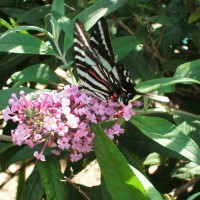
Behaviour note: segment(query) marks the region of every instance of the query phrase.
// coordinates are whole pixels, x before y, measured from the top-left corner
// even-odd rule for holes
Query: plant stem
[[[86,200],[92,200],[81,190],[80,186],[79,186],[72,182],[69,178],[65,177],[64,176],[65,180],[66,181],[70,184],[81,193]]]
[[[11,142],[12,142],[11,136],[4,135],[0,135],[0,140]]]
[[[173,109],[164,107],[159,107],[161,108],[156,108],[144,110],[138,110],[137,109],[136,114],[140,115],[144,115],[158,113],[166,113],[170,115],[181,114],[188,115],[192,117],[198,118],[200,121],[200,116],[184,111],[180,110]]]
[[[53,39],[53,41],[57,50],[59,55],[56,57],[61,60],[66,67],[68,64],[65,58],[65,53],[62,54],[62,53],[59,47],[58,42],[57,40]],[[73,77],[72,72],[70,69],[70,73],[71,77],[72,77]],[[72,83],[74,83],[74,79],[72,78]],[[68,82],[70,82],[69,79]]]

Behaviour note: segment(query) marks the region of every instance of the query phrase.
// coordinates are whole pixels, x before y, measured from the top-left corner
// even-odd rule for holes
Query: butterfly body
[[[105,18],[101,18],[95,25],[91,35],[90,40],[88,37],[84,27],[80,20],[76,20],[74,28],[74,44],[75,58],[77,70],[79,77],[81,81],[81,88],[99,98],[105,101],[107,101],[109,98],[116,102],[119,100],[123,102],[126,106],[129,100],[135,96],[136,92],[134,88],[134,85],[130,77],[128,70],[121,64],[116,64],[114,60],[114,55],[108,30],[107,24]]]

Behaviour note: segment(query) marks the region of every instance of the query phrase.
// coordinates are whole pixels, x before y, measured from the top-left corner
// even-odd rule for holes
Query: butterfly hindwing
[[[136,92],[134,88],[134,84],[131,78],[130,73],[125,67],[123,64],[118,64],[114,65],[114,66],[112,70],[112,74],[113,73],[117,81],[118,85],[120,85],[121,91],[121,100],[125,103],[123,104],[127,104],[129,100],[133,98],[136,94]]]

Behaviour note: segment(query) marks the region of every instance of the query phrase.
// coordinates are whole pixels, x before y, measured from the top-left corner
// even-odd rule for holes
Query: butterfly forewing
[[[77,20],[75,24],[74,31],[74,43],[75,59],[77,67],[78,73],[80,72],[78,71],[85,69],[85,71],[91,67],[93,67],[96,63],[95,59],[97,58],[96,54],[93,50],[90,45],[90,42],[88,38],[85,30],[80,20]]]
[[[81,88],[90,93],[92,93],[99,98],[103,99],[104,101],[108,99],[111,95],[113,92],[113,85],[109,80],[110,73],[105,69],[107,68],[102,67],[100,63],[99,57],[93,47],[90,43],[90,40],[89,40],[85,30],[80,20],[77,20],[75,24],[74,31],[74,43],[75,59],[77,68],[77,72],[81,81],[82,88],[81,86]]]
[[[110,37],[107,24],[105,18],[100,18],[94,27],[91,35],[90,42],[91,45],[97,54],[97,55],[101,61],[101,63],[115,78],[116,79],[111,82],[115,82],[115,85],[118,85],[124,91],[121,91],[127,93],[131,93],[131,96],[134,96],[135,94],[134,86],[129,72],[125,67],[124,65],[116,65],[114,61],[114,55]]]
[[[111,71],[114,64],[114,55],[110,37],[107,24],[105,18],[100,18],[95,25],[92,31],[90,39],[90,43],[93,48],[97,54],[98,57],[102,65],[109,71]]]
[[[77,69],[77,71],[81,81],[81,88],[85,90],[86,92],[91,93],[95,96],[105,101],[109,98],[112,98],[115,102],[120,98],[125,105],[135,94],[134,86],[131,80],[128,70],[127,71],[123,65],[116,65],[114,61],[114,55],[108,30],[107,24],[105,18],[101,18],[95,25],[93,30],[89,39],[83,25],[80,20],[75,21],[74,34],[74,44],[75,58]]]

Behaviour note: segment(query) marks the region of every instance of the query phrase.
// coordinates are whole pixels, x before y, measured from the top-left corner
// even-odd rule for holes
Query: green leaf
[[[106,120],[102,122],[101,125],[102,128],[105,129],[112,127],[116,122],[115,120]]]
[[[199,59],[197,60],[196,60],[189,62],[183,64],[178,67],[175,73],[174,77],[178,79],[185,78],[190,78],[195,80],[200,81],[200,59]]]
[[[158,200],[162,199],[161,195],[159,193],[154,187],[142,173],[142,171],[138,163],[139,162],[140,164],[139,158],[136,156],[131,152],[124,148],[125,147],[120,146],[120,150],[123,154],[127,160],[129,164],[133,166],[132,169],[141,183],[142,183],[147,193],[147,196],[151,199],[158,199]]]
[[[1,35],[0,39],[11,33],[23,31],[26,30],[24,31],[32,30],[44,33],[50,37],[52,37],[50,33],[46,30],[42,28],[35,26],[18,26],[16,27],[15,27],[7,31]]]
[[[145,190],[138,179],[133,172],[125,159],[113,143],[104,132],[100,125],[94,124],[91,125],[92,130],[95,134],[94,144],[95,152],[103,176],[108,190],[114,200],[128,200],[133,199],[133,198],[142,200],[147,198]]]
[[[200,132],[199,134],[200,126],[200,119],[199,115],[195,115],[191,113],[186,112],[179,110],[172,110],[172,114],[175,121],[179,128],[186,134],[190,137],[200,146]]]
[[[99,0],[98,2],[85,9],[80,13],[77,15],[76,15],[75,19],[81,19],[87,31],[88,30],[100,19],[100,18],[109,14],[116,10],[120,7],[124,5],[127,1],[128,0]]]
[[[0,3],[0,7],[8,6],[12,6],[15,2],[15,0],[1,0]]]
[[[9,165],[7,161],[8,161],[11,156],[15,153],[20,150],[20,147],[16,145],[14,145],[12,146],[2,153],[0,153],[0,161],[1,159],[0,164],[0,166],[2,171],[6,169]]]
[[[86,31],[90,29],[100,18],[107,15],[116,10],[120,7],[124,5],[128,0],[99,0],[99,1],[85,9],[80,13],[72,20],[58,13],[59,12],[52,11],[52,14],[63,31],[66,33],[67,37],[66,41],[68,41],[68,44],[65,45],[65,50],[67,50],[71,47],[73,39],[73,24],[76,19],[80,19],[83,23],[85,27]]]
[[[44,193],[44,188],[40,179],[40,176],[38,171],[36,167],[35,167],[30,175],[27,179],[21,195],[21,200],[37,200],[41,199]]]
[[[12,88],[4,90],[0,90],[0,100],[1,98],[0,110],[5,109],[6,106],[8,106],[8,102],[11,97],[11,94],[15,93],[16,94],[19,96],[20,91],[24,91],[26,94],[29,93],[36,91],[33,89],[28,88],[24,87],[20,87],[20,88],[15,87],[13,88]]]
[[[43,146],[44,146],[43,142],[42,144],[40,144],[33,148],[32,149],[28,146],[27,145],[23,147],[23,148],[19,150],[14,153],[13,154],[7,161],[7,163],[8,165],[16,162],[19,161],[26,159],[33,158],[33,155],[35,151],[41,152],[39,151],[41,151]],[[48,155],[52,154],[51,150],[47,147],[45,150],[44,155]]]
[[[139,43],[140,42],[131,36],[123,36],[125,37],[120,37],[113,40],[112,42],[115,53],[115,57],[117,61],[120,61],[121,60],[129,54],[132,50],[136,48],[136,47]]]
[[[101,191],[103,198],[101,199],[105,200],[103,199],[108,200],[113,200],[113,199],[110,194],[106,186],[105,181],[102,175],[101,176],[101,189],[102,193]]]
[[[151,64],[147,61],[149,60],[145,59],[143,53],[140,51],[133,51],[125,58],[127,59],[123,59],[123,63],[129,70],[132,76],[136,83],[139,83],[139,81],[144,80],[149,80],[155,78],[155,71],[154,73]]]
[[[0,51],[5,52],[15,53],[32,54],[51,55],[55,55],[55,52],[41,40],[31,35],[26,34],[18,33],[13,32],[13,33],[8,34],[0,38]]]
[[[132,170],[139,180],[143,185],[149,198],[149,199],[156,200],[163,200],[162,196],[160,194],[151,183],[142,173],[135,168],[133,167],[131,167]]]
[[[164,78],[154,79],[142,82],[143,83],[138,84],[135,88],[138,92],[145,93],[152,91],[153,91],[157,90],[161,88],[161,89],[166,87],[166,86],[178,84],[192,84],[197,83],[199,84],[200,82],[190,78],[180,78],[180,79],[172,77],[173,78]]]
[[[11,29],[12,27],[8,22],[1,18],[0,19],[0,24],[8,29]]]
[[[35,65],[28,67],[22,71],[14,73],[11,77],[11,80],[15,83],[14,86],[17,87],[21,85],[26,82],[30,81],[39,83],[43,84],[54,83],[60,83],[60,79],[59,78],[55,73],[53,69],[48,66],[44,64],[38,64],[36,65]]]
[[[74,22],[65,16],[63,16],[60,14],[54,11],[52,11],[52,13],[53,17],[57,20],[56,22],[65,33],[64,50],[66,51],[72,46],[73,42],[73,30]]]
[[[137,162],[138,162],[138,158],[131,152],[124,148],[120,147],[120,151],[121,149],[123,154],[127,159],[128,163],[130,164],[133,171],[139,180],[143,185],[149,198],[149,199],[158,200],[163,200],[163,199],[160,194],[147,178],[146,178]]]
[[[166,161],[166,158],[163,156],[159,154],[154,152],[154,153],[149,154],[145,159],[143,163],[145,165],[159,165],[163,163],[163,161]]]
[[[86,187],[83,189],[84,191],[88,196],[91,200],[93,199],[96,200],[102,200],[103,198],[101,188],[101,186],[95,186],[91,187]]]
[[[53,11],[58,13],[63,16],[64,16],[64,10],[65,12],[64,4],[64,0],[54,0],[52,4],[51,12],[53,12]],[[52,25],[51,23],[52,27],[54,38],[58,39],[59,37],[60,31],[60,27],[53,15],[52,14],[51,19],[53,24]]]
[[[6,54],[5,57],[4,55],[2,59],[1,57],[0,64],[0,73],[6,73],[6,71],[16,67],[16,65],[19,65],[23,63],[29,58],[30,58],[30,55],[16,54]]]
[[[19,23],[23,23],[25,22],[30,23],[30,21],[36,21],[41,19],[45,17],[45,15],[47,15],[50,11],[50,5],[44,5],[46,6],[41,6],[33,8],[29,10],[23,14],[18,17],[16,22]]]
[[[63,177],[63,175],[61,171],[61,167],[59,161],[54,157],[56,156],[49,156],[45,162],[38,162],[37,167],[38,171],[39,171],[42,183],[45,189],[45,191],[48,200],[53,200],[57,199],[62,200],[66,200],[67,198],[68,193],[67,188],[67,184],[62,181]]]
[[[0,154],[1,154],[11,147],[15,145],[11,143],[0,143]]]
[[[167,14],[164,14],[160,15],[155,15],[149,18],[150,21],[152,22],[161,24],[167,26],[171,26],[172,24],[169,19],[166,15]]]
[[[191,24],[196,21],[200,18],[200,7],[196,8],[194,12],[192,12],[188,20],[188,23]]]
[[[26,177],[25,176],[25,170],[22,170],[20,174],[18,176],[18,180],[17,191],[16,200],[20,200],[21,198],[20,199],[22,192],[25,182]],[[24,166],[25,162],[26,161],[21,161],[20,164],[20,168],[22,168]]]
[[[61,14],[62,15],[66,14],[63,12],[65,12],[64,1],[65,0],[53,0],[52,7],[52,11],[55,11]]]
[[[197,144],[189,137],[185,134],[178,128],[168,121],[164,119],[156,117],[142,116],[135,116],[129,121],[132,123],[141,131],[147,136],[155,141],[161,145],[167,148],[176,152],[184,157],[188,160],[189,160],[198,164],[200,164],[200,150]]]
[[[154,79],[140,83],[135,88],[138,92],[145,93],[152,91],[157,90],[160,88],[162,88],[170,85],[181,84],[196,84],[194,83],[200,84],[200,67],[199,69],[200,64],[200,60],[196,60],[194,61],[185,63],[179,66],[176,71],[174,77],[168,78],[164,78]]]
[[[200,166],[195,163],[191,162],[187,163],[182,163],[176,168],[174,174],[173,172],[172,177],[175,177],[181,179],[185,179],[192,178],[196,175],[200,175]]]
[[[157,152],[167,158],[167,156],[181,160],[184,160],[184,157],[180,155],[180,154],[176,152],[166,148],[150,138],[144,134],[135,126],[130,122],[127,122],[125,128],[125,134],[120,139],[121,142],[126,145],[126,147],[130,149],[135,154],[139,156],[139,158],[145,158],[145,156],[152,152]],[[133,166],[137,168],[137,166],[133,164],[135,163],[130,163],[129,159],[125,156],[129,163]],[[136,163],[140,163],[140,162],[137,158],[133,158],[138,162]],[[139,164],[142,165],[142,164],[143,163]],[[143,166],[139,167],[142,168],[142,167]]]
[[[159,48],[162,55],[163,56],[166,58],[170,58],[174,55],[173,51],[171,51],[170,45],[174,46],[178,45],[181,41],[180,37],[181,38],[184,38],[185,36],[185,34],[180,24],[175,25],[177,26],[172,25],[174,26],[166,27],[165,25],[165,29],[166,29],[161,43]],[[162,34],[162,32],[159,33]],[[169,16],[168,17],[169,19]]]
[[[53,10],[52,12],[52,16],[57,20],[56,22],[65,33],[66,34],[68,35],[70,39],[73,39],[73,24],[74,22],[70,19],[65,16],[64,16],[57,12]]]
[[[14,18],[18,18],[17,17],[22,15],[25,11],[22,9],[11,7],[1,7],[1,4],[0,7],[0,11],[7,15],[8,15]]]
[[[196,197],[200,196],[200,192],[194,194],[188,198],[186,199],[189,200],[195,200],[196,198]]]
[[[130,165],[139,170],[144,169],[144,166],[141,159],[134,153],[130,150],[125,147],[125,144],[123,147],[120,143],[118,147],[118,148]],[[131,138],[130,140],[132,141],[133,139]],[[127,128],[126,131],[128,131]],[[124,143],[123,141],[122,143]]]

